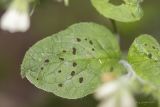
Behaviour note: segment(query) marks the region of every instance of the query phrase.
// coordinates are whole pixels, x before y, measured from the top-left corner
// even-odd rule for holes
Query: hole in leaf
[[[41,67],[41,71],[42,70],[45,68]]]
[[[75,71],[72,71],[71,74],[71,76],[74,76],[75,75]]]
[[[64,53],[66,53],[66,50],[61,51]]]
[[[154,49],[156,49],[156,47],[154,46],[151,47]]]
[[[110,3],[114,5],[122,5],[120,4],[125,3],[121,0],[109,0],[109,4]]]
[[[61,73],[63,71],[59,70],[58,73]]]
[[[77,38],[77,42],[80,42],[82,40],[79,38]]]
[[[76,67],[77,65],[77,63],[75,62],[73,62],[73,67]]]
[[[73,55],[76,55],[76,48],[73,47],[72,50]]]
[[[93,44],[93,43],[91,39],[89,42],[92,46]]]
[[[49,63],[49,59],[47,59],[46,58],[45,63]]]
[[[94,47],[93,49],[92,47],[92,51],[95,51]]]
[[[58,58],[62,61],[64,61],[64,58]]]
[[[147,46],[146,42],[144,45]]]
[[[39,78],[35,79],[38,80],[39,80]]]
[[[148,58],[152,59],[150,58],[152,58],[152,54],[150,52],[148,55]]]
[[[114,68],[112,67],[110,67],[110,72],[113,72]]]
[[[58,87],[63,87],[63,84],[60,83],[59,85],[58,83]]]
[[[79,83],[82,83],[83,81],[83,77],[80,77],[79,79]]]

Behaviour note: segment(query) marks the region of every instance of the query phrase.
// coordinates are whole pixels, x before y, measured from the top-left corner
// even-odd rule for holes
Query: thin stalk
[[[117,39],[119,42],[120,44],[120,36],[117,25],[115,20],[111,19],[109,19],[111,23],[113,28],[113,32],[114,32],[117,38]]]

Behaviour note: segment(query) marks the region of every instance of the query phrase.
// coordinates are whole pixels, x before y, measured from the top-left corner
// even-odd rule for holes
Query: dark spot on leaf
[[[144,45],[147,46],[146,42]]]
[[[45,63],[49,63],[49,59],[47,59],[46,58]]]
[[[72,71],[71,74],[71,76],[74,76],[75,75],[75,71]]]
[[[61,51],[64,53],[66,53],[66,50]]]
[[[35,79],[38,80],[39,80],[39,78]]]
[[[87,38],[84,39],[87,41]]]
[[[63,71],[59,70],[58,73],[61,73]]]
[[[64,61],[64,58],[58,58],[62,61]]]
[[[92,51],[95,51],[94,47],[93,49],[92,47]]]
[[[80,42],[82,40],[79,38],[77,38],[77,42]]]
[[[59,87],[63,87],[63,84],[58,84]]]
[[[73,55],[76,55],[76,48],[73,47],[72,50]]]
[[[148,55],[148,58],[152,59],[150,58],[152,58],[152,54],[150,52]]]
[[[113,72],[114,68],[112,67],[110,67],[110,72]]]
[[[76,67],[77,65],[77,63],[75,62],[73,62],[73,67]]]
[[[41,67],[41,71],[42,70],[45,68]]]
[[[93,45],[93,43],[90,39],[89,43],[92,45]]]
[[[79,83],[82,83],[83,81],[83,77],[80,77],[79,79]]]
[[[155,46],[152,46],[153,49],[156,49]]]

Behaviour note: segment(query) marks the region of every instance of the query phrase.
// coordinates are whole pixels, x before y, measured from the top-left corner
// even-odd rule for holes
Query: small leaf
[[[123,3],[120,5],[115,5],[109,2],[113,0],[91,0],[91,1],[93,5],[97,10],[99,13],[108,18],[109,18],[122,22],[133,22],[139,20],[140,20],[143,15],[143,12],[140,6],[140,1],[142,0],[123,0]]]
[[[111,72],[116,75],[120,75],[122,71],[124,71],[123,67],[118,63],[120,56],[120,51],[118,43],[113,35],[109,30],[104,27],[97,24],[91,23],[80,23],[71,26],[65,30],[44,39],[35,44],[34,46],[29,49],[24,58],[21,68],[21,75],[26,78],[37,87],[46,91],[51,92],[61,97],[70,99],[74,99],[83,97],[94,92],[94,91],[98,86],[101,82],[100,78],[103,72]],[[112,68],[112,71],[109,70]]]
[[[157,86],[160,86],[160,46],[159,44],[152,36],[148,35],[142,35],[138,37],[137,37],[131,46],[129,50],[128,59],[131,64],[136,72],[140,77],[148,82],[153,84]]]

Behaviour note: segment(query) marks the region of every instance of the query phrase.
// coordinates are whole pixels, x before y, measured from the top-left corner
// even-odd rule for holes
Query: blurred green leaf
[[[140,6],[140,1],[142,0],[122,0],[125,2],[120,5],[115,5],[109,2],[113,0],[91,0],[91,1],[93,5],[97,10],[99,13],[108,18],[109,18],[122,22],[133,22],[141,19],[142,15],[143,17],[143,12]]]
[[[135,71],[140,77],[148,82],[157,86],[160,86],[160,54],[160,46],[159,44],[152,36],[148,35],[142,35],[138,37],[137,37],[134,41],[129,50],[128,59],[131,64],[133,67]]]

